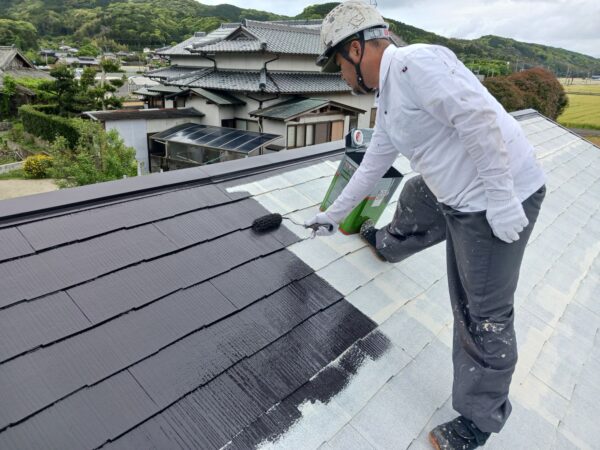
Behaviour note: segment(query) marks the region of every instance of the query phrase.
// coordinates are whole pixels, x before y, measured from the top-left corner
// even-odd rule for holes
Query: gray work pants
[[[487,432],[499,432],[510,415],[511,405],[508,399],[509,387],[517,360],[517,348],[514,329],[514,297],[524,250],[538,215],[546,191],[544,186],[522,203],[530,224],[521,232],[519,241],[508,244],[495,237],[486,219],[485,211],[473,213],[460,212],[442,204],[436,204],[437,209],[432,208],[431,193],[426,187],[421,177],[416,177],[407,183],[402,193],[394,220],[390,225],[378,231],[376,243],[387,243],[379,252],[392,261],[403,259],[446,238],[448,284],[454,318],[453,355],[454,376],[452,398],[454,409],[475,423],[480,430]],[[424,227],[428,224],[438,227],[441,221],[445,222],[444,233],[436,227],[432,233],[424,233]],[[409,194],[416,196],[411,199],[407,198],[401,203]],[[435,218],[431,211],[440,211]],[[410,229],[408,219],[413,220],[413,225]],[[415,230],[415,235],[410,235],[410,230]],[[407,250],[401,247],[407,242]]]
[[[378,251],[387,261],[396,263],[401,261],[415,253],[445,240],[446,236],[446,223],[441,208],[434,195],[427,186],[421,176],[415,176],[406,182],[401,192],[393,219],[387,226],[379,230],[376,235],[376,246]]]

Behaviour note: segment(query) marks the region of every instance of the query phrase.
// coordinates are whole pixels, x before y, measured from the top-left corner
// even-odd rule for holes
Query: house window
[[[248,131],[253,131],[258,132],[259,128],[258,121],[254,121],[245,119],[240,119],[236,118],[235,121],[235,128],[238,129]]]
[[[377,108],[371,108],[370,119],[369,126],[370,128],[374,128],[376,120],[376,118]]]
[[[307,124],[306,127],[306,146],[309,146],[314,144],[314,124]]]
[[[349,127],[350,129],[354,129],[358,128],[358,118],[357,116],[353,116],[352,118],[351,116],[349,123]]]
[[[296,136],[296,126],[288,126],[287,129],[287,147],[290,148],[295,148]]]
[[[304,147],[305,145],[305,125],[298,125],[296,128],[296,147]]]
[[[331,141],[330,140],[330,130],[331,126],[330,122],[324,122],[315,124],[315,144],[319,144]]]
[[[287,149],[307,146],[343,139],[344,127],[344,121],[334,121],[330,122],[322,122],[310,124],[287,125]]]
[[[176,108],[180,108],[185,107],[186,100],[185,97],[181,96],[177,97],[176,97],[174,101],[174,107]]]
[[[339,140],[343,139],[344,125],[344,121],[334,121],[336,122],[331,122],[331,141]]]
[[[235,119],[224,119],[221,121],[221,125],[222,127],[235,128]]]

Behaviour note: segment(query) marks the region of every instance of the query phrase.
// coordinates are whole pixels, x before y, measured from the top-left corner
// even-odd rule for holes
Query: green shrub
[[[37,136],[52,143],[58,136],[63,136],[66,140],[69,148],[75,148],[80,137],[78,130],[78,123],[83,121],[80,119],[69,119],[58,116],[46,114],[29,105],[25,105],[19,108],[19,115],[22,121],[25,131]]]
[[[37,104],[35,105],[31,105],[35,110],[46,114],[52,115],[56,115],[60,112],[59,111],[58,105],[54,104]]]
[[[35,154],[37,155],[30,156],[25,159],[23,166],[23,170],[28,177],[33,178],[46,178],[48,175],[48,171],[52,165],[52,159],[50,156],[43,154]]]
[[[111,129],[107,134],[98,123],[81,121],[79,128],[80,138],[75,148],[69,148],[64,137],[58,137],[51,146],[50,152],[53,157],[53,164],[49,174],[58,180],[58,186],[63,187],[77,186],[124,178],[123,176],[135,176],[137,172],[137,166],[135,158],[135,150],[130,147],[126,147],[116,131]]]

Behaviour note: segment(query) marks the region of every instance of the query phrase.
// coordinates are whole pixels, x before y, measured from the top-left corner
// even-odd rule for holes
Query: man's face
[[[335,59],[336,63],[340,68],[342,78],[352,90],[352,94],[358,95],[365,94],[358,84],[355,66],[338,52],[336,52]],[[358,41],[353,41],[348,50],[348,56],[357,64],[360,59],[360,45],[358,45]]]

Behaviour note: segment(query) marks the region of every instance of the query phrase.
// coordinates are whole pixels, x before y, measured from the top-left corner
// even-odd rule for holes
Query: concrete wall
[[[7,163],[9,164],[0,165],[0,174],[5,173],[7,173],[15,170],[20,169],[23,167],[24,162],[20,161],[22,162]]]

